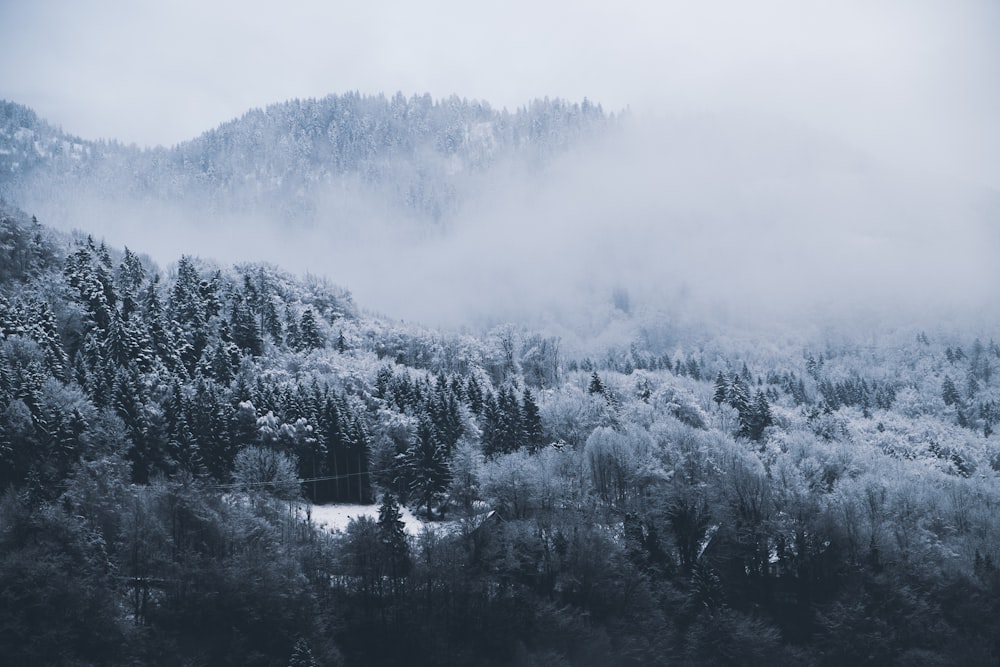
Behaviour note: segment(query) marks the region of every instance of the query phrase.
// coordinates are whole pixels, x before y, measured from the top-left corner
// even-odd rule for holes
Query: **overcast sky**
[[[317,97],[346,91],[454,94],[513,109],[534,97],[590,98],[613,111],[627,106],[638,113],[749,110],[779,115],[846,139],[857,146],[901,163],[1000,187],[1000,3],[991,0],[831,0],[565,1],[513,0],[487,4],[461,0],[342,2],[326,0],[170,0],[5,0],[0,3],[0,97],[28,105],[65,130],[88,139],[113,138],[142,145],[171,144],[188,139],[250,109],[296,97]]]

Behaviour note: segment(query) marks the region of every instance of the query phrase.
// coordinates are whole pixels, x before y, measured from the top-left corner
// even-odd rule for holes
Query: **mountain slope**
[[[0,195],[26,208],[53,210],[53,197],[71,209],[74,199],[97,196],[159,203],[180,202],[238,214],[263,211],[284,221],[316,222],[334,200],[385,201],[390,213],[441,223],[467,195],[475,180],[509,158],[535,165],[614,120],[588,101],[578,105],[560,100],[537,100],[514,112],[493,110],[488,104],[453,97],[435,102],[430,96],[367,96],[352,93],[319,99],[293,100],[253,111],[172,148],[141,149],[112,142],[89,142],[72,137],[38,119],[32,110],[6,101],[0,108]]]

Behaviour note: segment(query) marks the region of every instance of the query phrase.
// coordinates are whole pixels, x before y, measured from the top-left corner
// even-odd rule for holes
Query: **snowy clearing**
[[[378,520],[378,505],[331,504],[329,505],[309,505],[308,509],[311,513],[312,520],[315,524],[332,532],[345,531],[351,520],[365,515],[376,521]],[[400,508],[406,531],[410,534],[415,536],[419,533],[424,523],[412,514],[407,507]]]

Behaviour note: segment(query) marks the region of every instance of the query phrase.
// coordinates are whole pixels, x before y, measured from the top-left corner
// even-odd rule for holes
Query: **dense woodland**
[[[687,336],[654,347],[635,341],[597,356],[566,359],[557,339],[508,325],[478,336],[441,333],[365,314],[346,291],[314,277],[295,278],[267,264],[223,267],[187,255],[165,270],[129,249],[110,248],[94,238],[62,236],[8,205],[0,217],[0,648],[5,664],[469,665],[816,664],[995,665],[1000,658],[1000,447],[996,435],[1000,346],[987,336],[941,327],[780,342]],[[379,520],[357,519],[343,533],[329,533],[312,523],[310,507],[330,503],[379,503]],[[399,513],[404,504],[425,521],[418,535],[405,532]]]

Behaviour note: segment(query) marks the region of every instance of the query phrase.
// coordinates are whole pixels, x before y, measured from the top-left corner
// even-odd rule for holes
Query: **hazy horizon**
[[[1000,6],[986,0],[947,4],[900,1],[819,3],[786,0],[645,3],[512,3],[487,11],[451,0],[344,7],[336,3],[300,2],[288,8],[262,2],[139,4],[117,0],[91,0],[69,4],[43,0],[0,5],[0,97],[31,106],[47,119],[86,139],[108,138],[141,145],[172,145],[192,138],[251,109],[286,100],[346,92],[457,95],[512,110],[536,97],[588,98],[611,112],[630,107],[635,113],[754,113],[779,117],[833,136],[881,159],[941,176],[1000,188],[1000,88],[1000,48],[995,37],[1000,26]]]
[[[588,99],[611,113],[627,108],[627,127],[594,144],[580,144],[536,175],[514,169],[490,172],[490,187],[466,197],[447,221],[448,233],[411,234],[400,213],[366,197],[316,199],[317,226],[290,231],[265,215],[191,209],[180,202],[160,202],[153,208],[90,194],[66,193],[60,205],[41,196],[30,204],[61,228],[78,227],[168,262],[185,252],[228,261],[268,261],[294,272],[316,272],[353,291],[362,307],[449,328],[494,320],[569,321],[613,329],[619,316],[674,308],[716,319],[772,322],[854,313],[906,313],[909,320],[940,312],[982,313],[996,308],[1000,151],[1000,44],[1000,5],[982,0],[943,5],[897,0],[827,4],[784,1],[683,3],[516,3],[486,12],[451,0],[344,8],[315,1],[283,8],[260,2],[141,6],[117,0],[64,4],[43,0],[0,6],[0,96],[27,105],[71,134],[156,146],[186,141],[250,110],[294,98],[321,98],[332,93],[457,95],[511,110],[538,98]]]

